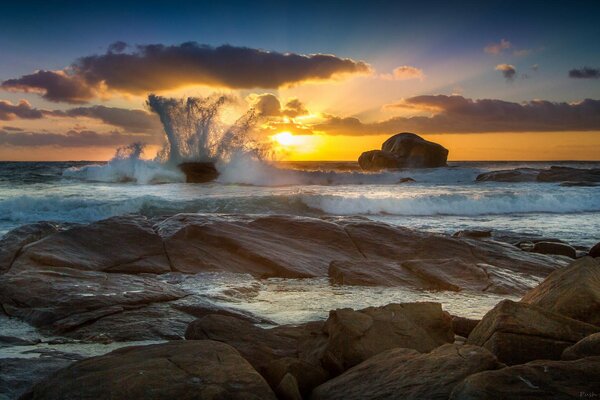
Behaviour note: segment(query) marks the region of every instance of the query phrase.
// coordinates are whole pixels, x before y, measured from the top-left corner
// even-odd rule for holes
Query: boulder
[[[539,399],[575,399],[596,397],[600,390],[600,357],[591,357],[573,361],[559,361],[541,360],[491,371],[479,372],[468,377],[456,386],[450,396],[450,400],[477,400],[500,399],[522,400]]]
[[[548,242],[542,241],[540,242],[534,243],[533,248],[530,250],[533,252],[543,254],[547,254],[560,255],[568,257],[573,258],[573,259],[577,257],[576,249],[571,246],[567,244],[554,242]]]
[[[599,258],[600,258],[600,242],[596,244],[589,250],[588,254],[590,257]]]
[[[585,257],[574,261],[567,267],[556,271],[551,274],[538,286],[530,291],[522,298],[522,302],[538,306],[546,310],[588,323],[600,326],[600,260],[589,257]]]
[[[600,333],[596,333],[586,337],[575,344],[565,349],[562,354],[561,359],[566,360],[573,360],[588,357],[596,356],[600,356]]]
[[[455,232],[452,236],[455,237],[463,237],[477,239],[487,238],[491,238],[492,236],[492,231],[490,230],[474,230],[470,229],[472,230],[463,230]]]
[[[213,181],[219,177],[219,173],[215,166],[213,162],[185,162],[178,165],[179,169],[185,174],[187,183],[204,183]]]
[[[468,337],[467,344],[482,346],[495,354],[499,361],[511,365],[524,363],[539,359],[560,359],[563,350],[587,336],[596,332],[600,331],[599,327],[569,318],[529,304],[514,302],[510,300],[504,300],[485,315]]]
[[[400,168],[424,168],[441,167],[446,166],[448,150],[439,144],[428,141],[413,133],[406,132],[397,134],[391,137],[384,142],[381,150],[373,150],[362,153],[358,160],[359,164],[363,170],[374,170]]]
[[[97,399],[123,400],[147,398],[156,399],[275,399],[275,395],[265,381],[235,349],[223,343],[207,340],[200,341],[178,341],[146,346],[137,346],[122,348],[102,356],[89,358],[74,363],[34,386],[25,399]]]
[[[247,321],[234,317],[214,314],[205,316],[191,323],[186,331],[185,337],[189,340],[204,340],[208,339],[225,343],[235,348],[264,377],[275,391],[287,375],[291,375],[296,386],[302,395],[307,395],[314,388],[326,380],[329,375],[320,365],[320,355],[319,344],[326,340],[321,332],[323,324],[319,322],[292,326],[282,326],[272,329],[266,329],[258,327]],[[288,377],[283,386],[289,390],[291,383]],[[311,354],[314,350],[318,354]]]
[[[328,336],[328,342],[323,355],[322,363],[325,368],[333,374],[338,374],[360,363],[377,354],[389,349],[397,347],[404,347],[413,349],[423,352],[428,352],[441,345],[453,342],[454,338],[450,316],[443,312],[440,303],[424,302],[420,303],[391,304],[381,307],[371,307],[357,311],[350,309],[339,309],[331,311],[323,329]]]
[[[468,376],[481,371],[494,370],[502,366],[491,353],[482,348],[474,346],[461,346],[448,344],[437,348],[425,355],[409,348],[394,348],[374,356],[350,369],[341,375],[314,389],[311,400],[396,399],[414,400],[429,399],[447,399],[455,386]]]

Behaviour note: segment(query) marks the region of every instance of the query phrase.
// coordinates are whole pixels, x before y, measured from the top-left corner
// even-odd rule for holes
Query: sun
[[[271,137],[273,141],[277,142],[279,145],[284,146],[284,147],[297,145],[299,141],[298,138],[291,133],[286,131],[287,132],[282,132],[274,135]]]

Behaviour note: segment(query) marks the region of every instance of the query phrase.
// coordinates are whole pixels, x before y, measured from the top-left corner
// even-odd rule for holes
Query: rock
[[[600,260],[589,257],[585,257],[574,261],[567,267],[556,271],[551,274],[538,286],[530,291],[522,298],[522,302],[535,305],[552,312],[595,325],[600,326]]]
[[[564,360],[573,360],[588,357],[596,356],[600,356],[600,333],[596,333],[586,337],[575,344],[565,349],[562,354],[561,359]]]
[[[412,178],[408,177],[404,177],[406,178],[402,178],[397,182],[400,183],[412,183],[416,182],[416,180]]]
[[[490,230],[462,230],[457,232],[456,232],[451,236],[456,237],[463,237],[476,239],[485,238],[491,238],[492,236],[492,231]]]
[[[14,262],[12,266],[72,268],[87,271],[119,272],[126,273],[163,273],[171,271],[170,263],[164,252],[162,240],[153,229],[149,221],[144,216],[126,216],[111,218],[83,226],[78,226],[47,236],[24,249]]]
[[[600,331],[600,327],[595,326],[572,319],[529,304],[514,302],[510,300],[504,300],[485,315],[468,337],[467,344],[482,346],[495,354],[499,361],[510,365],[519,364],[539,359],[560,359],[561,354],[564,349],[591,334]]]
[[[536,179],[541,182],[563,182],[567,181],[590,182],[600,182],[600,168],[592,169],[587,169],[567,167],[553,166],[549,168],[551,169],[541,170]]]
[[[518,273],[507,271],[489,264],[464,262],[459,259],[427,259],[423,260],[409,260],[402,263],[378,261],[333,261],[329,268],[329,275],[331,283],[345,285],[407,287],[422,290],[435,290],[458,291],[464,290],[479,291],[502,294],[523,294],[536,285],[539,281]]]
[[[0,399],[4,400],[17,399],[37,383],[51,375],[56,371],[66,367],[71,364],[73,360],[57,357],[42,357],[38,358],[0,358]]]
[[[599,258],[600,258],[600,242],[599,242],[590,249],[588,254],[590,257]]]
[[[452,328],[454,333],[463,337],[467,338],[480,321],[480,320],[471,319],[458,316],[452,316]]]
[[[400,168],[401,162],[398,156],[392,153],[379,150],[372,150],[370,151],[364,152],[359,156],[358,163],[360,167],[364,170],[369,171],[376,171],[384,169],[395,169]]]
[[[146,346],[137,346],[122,348],[102,356],[94,357],[74,363],[34,386],[26,399],[72,399],[76,398],[124,400],[146,398],[163,399],[275,399],[275,395],[264,380],[236,350],[226,344],[207,340],[201,341],[178,341]]]
[[[530,168],[519,168],[512,170],[502,170],[492,171],[480,174],[476,178],[477,182],[493,181],[506,182],[532,182],[536,181],[539,170],[534,169]]]
[[[363,170],[373,170],[403,168],[422,168],[441,167],[446,166],[448,150],[439,144],[428,141],[413,133],[405,133],[397,134],[391,137],[384,142],[381,150],[373,150],[362,153],[358,160],[359,164]]]
[[[213,162],[186,162],[178,165],[179,169],[185,174],[187,183],[204,183],[213,181],[218,178],[219,174]]]
[[[9,270],[14,260],[23,247],[30,243],[37,241],[50,234],[58,232],[59,228],[57,224],[46,222],[40,222],[38,223],[24,225],[14,229],[5,234],[0,240],[0,274],[1,274]]]
[[[600,357],[591,357],[573,361],[558,361],[540,360],[521,365],[490,371],[479,372],[468,377],[454,388],[450,397],[451,400],[471,400],[504,399],[518,400],[541,399],[573,399],[595,397],[600,393]]]
[[[520,168],[509,170],[502,170],[483,173],[476,177],[476,181],[522,182],[564,182],[563,186],[582,186],[591,183],[600,182],[600,169],[585,169],[553,166],[548,169]]]
[[[565,181],[567,182],[562,182],[561,181],[560,186],[567,187],[594,187],[599,186],[599,184],[594,182],[576,181]]]
[[[190,340],[211,340],[226,343],[236,349],[257,371],[261,372],[268,366],[270,362],[278,358],[296,356],[297,352],[296,341],[290,338],[278,336],[267,329],[261,328],[241,319],[222,315],[212,314],[196,320],[189,325],[185,333],[185,339]]]
[[[329,338],[322,360],[323,366],[334,375],[342,372],[381,352],[396,347],[403,347],[410,348],[423,352],[428,352],[443,344],[453,342],[454,338],[450,317],[442,311],[440,303],[423,302],[419,303],[391,304],[381,307],[371,307],[357,311],[350,309],[340,309],[331,311],[323,329]]]
[[[214,314],[205,316],[191,323],[186,331],[185,337],[189,340],[204,340],[208,339],[225,343],[235,348],[267,381],[273,389],[277,389],[285,375],[290,374],[294,379],[295,385],[303,395],[309,394],[312,389],[323,382],[328,378],[328,374],[320,365],[320,354],[322,353],[315,344],[319,342],[311,340],[316,329],[322,330],[323,323],[312,323],[295,326],[282,326],[272,329],[266,329],[258,327],[247,321],[228,316]],[[306,351],[308,346],[311,351],[318,351],[318,355],[312,355]],[[289,390],[290,382],[285,383]],[[318,335],[323,336],[320,331]]]
[[[552,242],[545,242],[544,241],[535,243],[531,251],[542,254],[548,254],[561,255],[572,258],[577,258],[576,249],[569,245],[568,244]]]
[[[181,272],[190,273],[209,271],[222,271],[248,273],[261,278],[274,277],[305,277],[326,276],[329,262],[333,259],[341,259],[362,258],[355,245],[343,228],[335,223],[313,218],[286,216],[231,216],[180,214],[162,221],[157,227],[159,232],[165,241],[165,247],[174,269]]]
[[[293,375],[287,373],[281,380],[275,391],[279,400],[302,400],[303,398],[298,387],[297,381]]]
[[[502,366],[491,353],[482,348],[474,346],[461,346],[448,344],[437,348],[426,355],[411,349],[403,348],[394,348],[381,353],[361,363],[335,378],[321,385],[313,391],[311,400],[394,399],[418,400],[425,399],[447,399],[455,386],[468,376],[481,371],[493,370]]]

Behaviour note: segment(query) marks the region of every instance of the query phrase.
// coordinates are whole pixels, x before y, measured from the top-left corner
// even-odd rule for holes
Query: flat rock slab
[[[450,397],[451,400],[470,400],[509,399],[513,400],[550,399],[565,400],[569,399],[596,398],[600,392],[600,357],[590,357],[573,361],[559,361],[541,360],[497,370],[477,373],[468,377],[454,389]]]
[[[275,395],[264,380],[236,350],[223,343],[206,340],[204,341],[178,341],[155,345],[126,347],[98,357],[94,357],[74,363],[34,386],[25,399],[108,399],[112,400],[151,399],[275,399]]]
[[[522,302],[538,306],[546,310],[567,316],[574,319],[600,326],[600,259],[585,257],[571,263],[568,267],[558,270],[549,275],[541,284],[530,291],[522,298]]]
[[[587,336],[600,331],[599,327],[569,318],[532,305],[504,300],[485,315],[468,337],[467,344],[482,346],[489,350],[498,357],[500,361],[510,365],[523,363],[540,359],[560,359],[563,350]]]
[[[407,348],[394,348],[379,354],[361,363],[335,378],[321,385],[314,390],[311,397],[312,400],[340,400],[393,399],[420,400],[424,399],[443,400],[447,399],[455,386],[468,376],[478,372],[497,369],[502,366],[491,353],[481,347],[447,344],[425,354]]]

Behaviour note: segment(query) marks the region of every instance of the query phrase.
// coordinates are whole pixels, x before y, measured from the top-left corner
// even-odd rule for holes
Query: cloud
[[[144,135],[133,135],[121,132],[99,133],[94,131],[88,130],[81,131],[71,130],[65,133],[27,132],[10,132],[7,130],[0,130],[0,145],[6,145],[22,147],[54,146],[61,147],[111,147],[134,143],[140,141],[147,143],[160,143],[155,136]]]
[[[425,76],[422,70],[416,67],[405,65],[397,67],[393,70],[391,74],[384,74],[380,76],[384,79],[395,80],[423,79]]]
[[[79,76],[65,73],[65,71],[51,71],[41,70],[28,75],[21,76],[20,78],[5,80],[0,86],[3,90],[30,92],[37,93],[47,100],[55,102],[65,102],[78,104],[86,102],[95,96],[98,90],[97,85],[91,85]]]
[[[503,76],[507,81],[513,81],[516,75],[516,69],[513,65],[509,64],[500,64],[495,67],[495,70],[500,71],[501,71]]]
[[[43,117],[43,113],[39,110],[32,107],[30,103],[25,100],[20,100],[18,104],[12,104],[10,101],[0,100],[0,120],[4,120],[4,121],[16,119],[37,119]]]
[[[265,94],[254,95],[250,96],[250,100],[253,104],[253,106],[262,117],[271,117],[286,116],[292,118],[299,116],[308,114],[308,111],[302,102],[297,99],[290,99],[282,108],[279,98],[272,94],[269,93]]]
[[[511,49],[512,45],[508,40],[502,39],[501,39],[499,43],[491,43],[484,47],[484,52],[491,54],[497,55],[501,53],[502,53],[503,50]]]
[[[363,124],[358,118],[343,118],[331,116],[324,122],[312,126],[313,130],[336,135],[352,135],[391,134],[403,131],[411,131],[419,133],[474,133],[497,132],[541,132],[564,131],[600,131],[600,100],[587,99],[577,103],[560,103],[540,100],[518,103],[494,99],[473,100],[459,96],[433,95],[410,97],[390,107],[417,109],[436,112],[431,116],[396,117],[383,121]]]
[[[155,114],[151,114],[143,110],[134,110],[122,108],[99,106],[71,108],[65,111],[55,111],[50,114],[55,116],[74,117],[84,117],[97,119],[107,124],[124,129],[131,132],[146,132],[162,128],[159,119]]]
[[[531,49],[518,49],[520,50],[515,50],[513,51],[513,55],[517,57],[521,57],[529,55],[533,52],[532,51]]]
[[[132,52],[124,53],[128,45],[122,41],[111,45],[106,53],[79,58],[68,68],[62,71],[40,71],[14,79],[5,80],[0,87],[6,90],[36,92],[48,100],[75,103],[83,103],[102,93],[113,91],[139,95],[154,91],[175,89],[188,85],[202,85],[238,89],[263,88],[276,88],[308,81],[327,80],[350,74],[366,74],[371,72],[371,67],[364,62],[327,54],[314,54],[306,55],[274,52],[244,47],[226,45],[215,47],[191,42],[169,46],[158,44],[135,46]]]
[[[596,68],[585,67],[578,69],[573,69],[569,71],[569,77],[579,79],[599,79],[600,77],[600,68]]]

